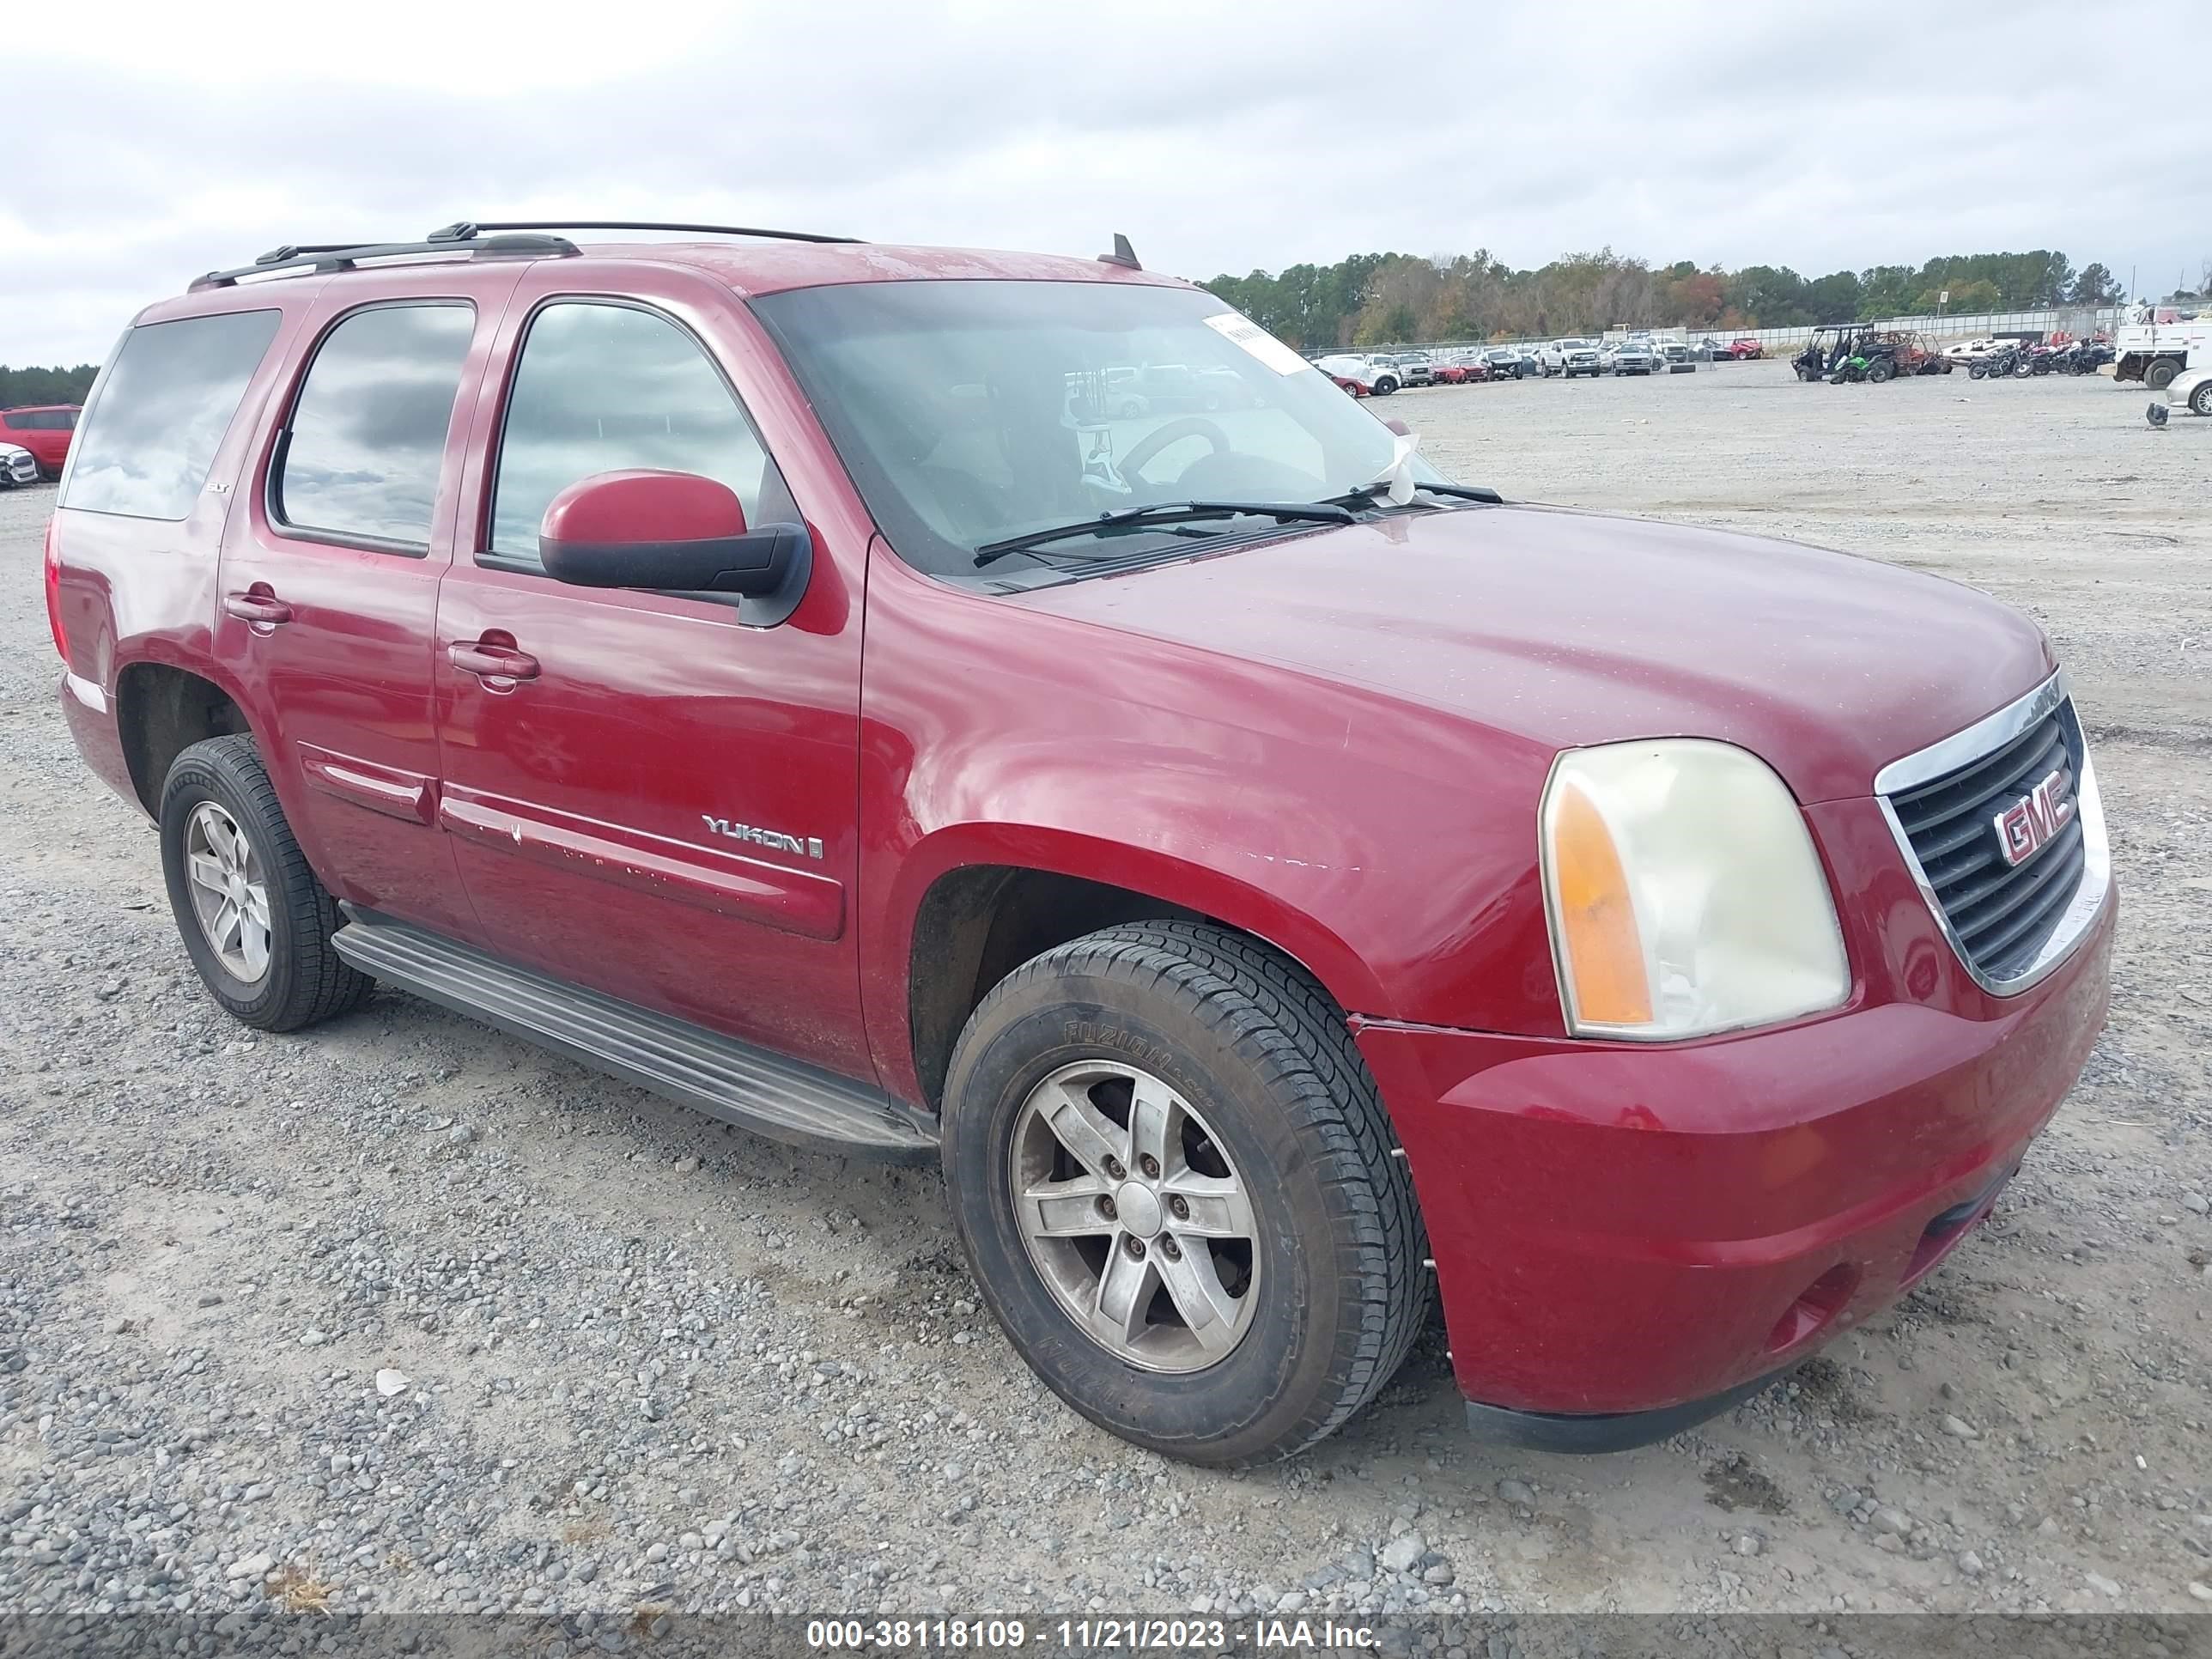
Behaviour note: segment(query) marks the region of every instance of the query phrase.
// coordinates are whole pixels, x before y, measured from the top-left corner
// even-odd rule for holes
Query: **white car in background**
[[[0,444],[0,488],[18,488],[38,482],[40,474],[37,460],[31,452],[18,446]]]
[[[2191,367],[2184,370],[2163,387],[2164,402],[2154,398],[2147,410],[2147,417],[2153,428],[2163,428],[2168,422],[2170,407],[2183,407],[2194,416],[2212,419],[2212,367]]]
[[[1370,396],[1387,396],[1398,391],[1404,382],[1394,360],[1385,356],[1348,353],[1327,356],[1316,360],[1316,367],[1334,377],[1356,382]]]

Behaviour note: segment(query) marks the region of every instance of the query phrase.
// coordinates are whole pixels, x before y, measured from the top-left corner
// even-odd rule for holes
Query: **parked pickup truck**
[[[1601,354],[1601,369],[1614,375],[1650,375],[1656,370],[1659,361],[1647,340],[1627,338],[1607,343]]]
[[[1584,338],[1569,337],[1554,341],[1539,349],[1538,357],[1543,374],[1572,378],[1580,374],[1596,379],[1601,372],[1599,349],[1596,343]]]
[[[60,707],[91,769],[151,818],[182,947],[210,997],[250,1028],[287,1032],[349,1014],[380,984],[429,1000],[758,1133],[848,1156],[935,1161],[977,1287],[1020,1356],[1075,1411],[1145,1448],[1232,1466],[1291,1453],[1334,1431],[1389,1383],[1439,1295],[1472,1425],[1530,1445],[1595,1450],[1668,1434],[1742,1398],[1898,1299],[1976,1226],[2077,1076],[2103,1019],[2116,901],[2096,777],[2063,673],[2029,617],[1916,570],[1702,527],[1516,505],[1443,477],[1324,374],[1203,289],[1143,270],[1123,238],[1103,261],[731,235],[579,246],[566,226],[459,225],[415,242],[275,251],[142,311],[95,383],[45,542]],[[1069,388],[1145,360],[1237,376],[1251,406],[1085,422]]]
[[[1407,386],[1427,386],[1435,383],[1435,364],[1429,353],[1418,351],[1393,353],[1395,362],[1402,376],[1402,384]]]
[[[2122,325],[2115,337],[2114,380],[2140,381],[2154,391],[2164,391],[2184,369],[2212,362],[2212,320]]]

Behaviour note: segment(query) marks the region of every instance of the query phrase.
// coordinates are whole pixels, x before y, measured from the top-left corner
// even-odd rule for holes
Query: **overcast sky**
[[[1212,1],[844,5],[835,0],[385,0],[362,9],[280,0],[95,3],[22,11],[6,49],[11,161],[0,196],[0,363],[98,361],[138,307],[279,243],[417,236],[455,218],[639,217],[762,222],[890,240],[1097,253],[1122,230],[1148,265],[1198,278],[1379,249],[1437,254],[1485,247],[1517,266],[1606,244],[1657,261],[1787,264],[1806,275],[1949,253],[2052,246],[2161,294],[2212,257],[2212,5],[2196,0],[2128,9],[2004,0],[1899,6],[1596,0],[1218,4]]]

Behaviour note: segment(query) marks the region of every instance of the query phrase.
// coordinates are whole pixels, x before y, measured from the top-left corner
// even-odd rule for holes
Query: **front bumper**
[[[1606,1449],[1661,1437],[1729,1405],[1895,1301],[1971,1231],[2079,1074],[2105,1017],[2116,893],[2066,963],[2029,992],[1944,1006],[1897,1000],[1768,1031],[1665,1045],[1607,1044],[1358,1021],[1358,1041],[1391,1110],[1425,1215],[1458,1382],[1480,1429],[1527,1443]],[[1557,1422],[1637,1415],[1644,1422]]]

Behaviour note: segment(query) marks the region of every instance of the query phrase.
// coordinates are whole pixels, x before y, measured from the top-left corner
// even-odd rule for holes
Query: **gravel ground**
[[[149,827],[82,771],[58,714],[35,567],[50,488],[0,497],[0,1610],[544,1609],[621,1621],[636,1608],[1000,1609],[2190,1610],[2212,1594],[2212,1442],[2207,1436],[2212,866],[2212,613],[2205,597],[2212,422],[2147,429],[2139,392],[2095,380],[1801,387],[1765,363],[1657,380],[1437,388],[1391,400],[1452,471],[1512,494],[1802,537],[1959,576],[2029,608],[2057,640],[2095,742],[2127,897],[2111,1025],[2081,1086],[1986,1226],[1888,1317],[1837,1343],[1788,1387],[1661,1447],[1595,1461],[1501,1451],[1468,1441],[1433,1330],[1390,1390],[1343,1434],[1297,1462],[1242,1477],[1193,1471],[1111,1441],[1051,1401],[977,1310],[930,1172],[890,1172],[780,1151],[395,994],[309,1035],[257,1038],[203,996],[172,930]]]

